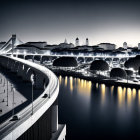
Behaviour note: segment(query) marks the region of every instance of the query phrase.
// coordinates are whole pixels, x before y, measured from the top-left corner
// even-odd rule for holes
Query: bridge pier
[[[55,133],[58,129],[58,98],[52,106],[51,113],[52,121],[51,119],[51,123],[52,133]]]
[[[19,68],[19,64],[21,64],[17,61],[16,60],[15,65],[13,69],[13,72],[17,73]]]
[[[22,72],[22,77],[23,81],[27,81],[27,72],[29,68],[28,66],[24,65],[23,74]]]
[[[21,63],[20,62],[17,74],[17,76],[22,77],[23,69],[23,64]]]
[[[17,62],[13,61],[12,62],[10,70],[11,68],[11,72],[15,73],[13,72],[15,72],[15,67],[16,63]]]

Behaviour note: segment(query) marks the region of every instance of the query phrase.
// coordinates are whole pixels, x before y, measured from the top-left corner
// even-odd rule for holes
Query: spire
[[[86,40],[86,46],[89,46],[89,41],[87,37]]]
[[[79,46],[79,38],[77,37],[75,41],[75,45],[78,46]]]
[[[128,45],[127,47],[127,42],[124,42],[123,44],[123,48],[126,49],[127,49]]]
[[[65,37],[64,43],[68,44],[67,43],[67,39]]]

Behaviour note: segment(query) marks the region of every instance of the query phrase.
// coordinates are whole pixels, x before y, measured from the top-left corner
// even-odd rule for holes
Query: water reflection
[[[132,91],[133,99],[134,101],[136,97],[136,89],[134,87]]]
[[[90,89],[96,89],[96,93],[97,91],[101,91],[101,103],[103,106],[106,100],[106,85],[104,84],[100,84],[96,83],[94,86],[91,81],[88,81],[83,79],[77,78],[73,78],[71,75],[70,77],[66,76],[64,78],[60,75],[59,77],[59,81],[60,85],[63,83],[63,79],[64,79],[64,83],[65,87],[69,87],[70,91],[73,92],[74,92],[74,89],[76,89],[78,93],[87,97],[90,97],[91,93],[92,92],[94,92]],[[118,107],[123,107],[126,103],[128,107],[131,107],[133,100],[134,102],[137,96],[138,98],[137,100],[138,102],[140,108],[140,90],[138,90],[138,96],[137,94],[137,90],[134,88],[129,88],[118,86],[115,90],[114,86],[111,86],[110,88],[110,92],[111,96],[115,96],[112,94],[114,94],[116,89],[117,89],[117,97]],[[98,89],[100,90],[97,90]]]
[[[105,84],[101,84],[101,100],[102,106],[104,104],[105,100],[105,92],[106,88]]]
[[[98,83],[96,83],[96,88],[98,88]]]
[[[67,86],[68,78],[69,77],[65,76],[65,86]]]
[[[91,92],[91,88],[92,84],[91,81],[84,80],[82,79],[83,80],[78,79],[78,82],[76,86],[77,86],[77,91],[78,93],[86,96],[90,96]]]
[[[140,88],[138,91],[138,101],[140,107]]]
[[[122,97],[123,90],[122,92],[122,87],[119,86],[117,89],[118,95],[118,103],[120,108],[122,105],[122,100],[123,102]]]
[[[65,76],[64,78],[60,76],[59,78],[60,86],[60,91],[59,98],[61,105],[58,107],[62,108],[60,110],[60,117],[63,113],[62,120],[62,122],[65,117],[65,123],[68,124],[67,126],[72,128],[68,128],[72,133],[70,136],[75,133],[76,137],[77,136],[77,132],[78,130],[81,137],[77,139],[81,139],[83,135],[90,133],[91,136],[94,135],[93,138],[97,136],[98,137],[99,137],[99,133],[104,134],[111,134],[112,136],[115,134],[121,135],[122,134],[129,135],[130,131],[128,130],[132,130],[132,126],[137,129],[140,130],[140,126],[135,126],[134,121],[135,123],[135,115],[138,119],[137,120],[140,125],[140,118],[139,120],[140,112],[139,113],[140,105],[140,88],[138,91],[134,88],[129,88],[118,86],[119,87],[113,86],[110,87],[104,84],[97,84],[99,83],[94,84],[90,81],[84,80],[84,79],[69,77]],[[86,130],[84,129],[86,126]]]
[[[70,90],[72,93],[73,89],[73,77],[70,77]]]
[[[114,86],[111,86],[111,97],[114,91]]]
[[[129,108],[131,106],[131,102],[132,98],[131,88],[127,88],[127,104]]]
[[[59,82],[61,85],[62,80],[62,76],[60,74],[59,78]]]

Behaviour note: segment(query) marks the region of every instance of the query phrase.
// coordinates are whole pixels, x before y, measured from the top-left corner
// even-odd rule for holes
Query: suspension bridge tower
[[[13,34],[11,40],[12,38],[12,54],[13,56],[13,51],[15,46],[14,46],[16,42],[16,34]]]

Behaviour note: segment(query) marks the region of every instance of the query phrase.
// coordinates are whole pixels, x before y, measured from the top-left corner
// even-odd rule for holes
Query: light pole
[[[13,109],[12,114],[14,117],[14,97],[15,89],[16,88],[12,87],[13,95]]]
[[[5,85],[5,77],[4,79],[3,88]]]
[[[32,116],[33,114],[33,92],[34,80],[34,74],[32,74],[30,78],[32,85]]]
[[[7,107],[8,105],[8,79],[7,81]]]
[[[49,88],[49,96],[48,96],[50,99],[50,85]],[[50,73],[48,73],[49,77],[49,82],[50,80],[51,76],[50,78]]]

